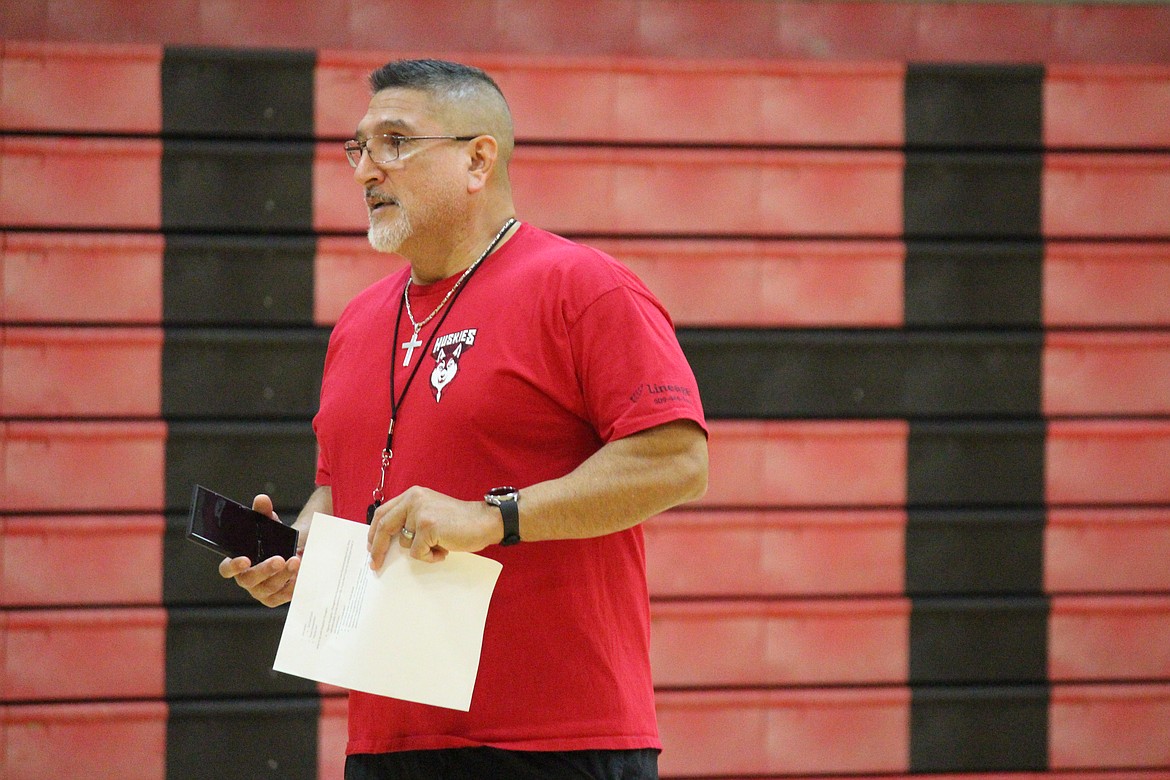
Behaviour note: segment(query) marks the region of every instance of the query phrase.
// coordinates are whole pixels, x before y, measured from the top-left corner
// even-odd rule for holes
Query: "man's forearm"
[[[679,504],[702,496],[706,492],[708,464],[706,436],[696,423],[689,421],[678,421],[656,427],[607,444],[568,475],[522,489],[519,507],[521,538],[526,541],[595,537],[629,528],[656,514]]]
[[[299,531],[298,553],[303,549],[306,543],[313,515],[317,512],[333,514],[331,486],[318,486],[307,500],[292,526]]]

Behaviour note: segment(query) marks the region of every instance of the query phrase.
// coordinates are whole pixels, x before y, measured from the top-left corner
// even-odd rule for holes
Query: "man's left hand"
[[[379,570],[384,563],[391,543],[396,542],[409,549],[411,557],[428,562],[442,561],[450,551],[476,552],[503,539],[502,519],[498,510],[480,501],[462,501],[426,488],[415,486],[388,500],[375,511],[368,534],[368,546],[372,569]]]

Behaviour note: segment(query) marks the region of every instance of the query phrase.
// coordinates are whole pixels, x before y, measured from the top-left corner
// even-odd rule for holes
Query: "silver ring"
[[[400,534],[409,541],[414,539],[415,533],[409,530],[405,526],[400,530]]]

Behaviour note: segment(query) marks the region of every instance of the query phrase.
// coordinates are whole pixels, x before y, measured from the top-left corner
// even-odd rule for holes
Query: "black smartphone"
[[[247,557],[254,564],[278,555],[287,559],[296,555],[298,533],[295,529],[202,486],[196,484],[193,494],[186,536],[190,540],[227,557]]]

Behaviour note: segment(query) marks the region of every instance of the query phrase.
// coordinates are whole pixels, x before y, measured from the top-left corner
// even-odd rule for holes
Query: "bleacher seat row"
[[[873,29],[873,47],[915,30],[914,51],[934,51],[925,30],[950,13],[976,29],[970,43],[1041,34],[1044,51],[958,63],[895,56],[777,61],[767,53],[796,13],[840,46],[847,20],[874,22],[872,5],[741,3],[733,35],[686,58],[541,50],[578,11],[561,1],[526,5],[532,52],[475,50],[469,59],[495,74],[512,101],[520,140],[513,171],[521,218],[586,241],[627,262],[666,303],[697,375],[711,422],[711,489],[703,500],[645,524],[664,777],[907,777],[1154,780],[1170,771],[1170,354],[1170,66],[1140,33],[1157,12],[1095,9],[907,6]],[[310,428],[328,331],[352,294],[403,264],[367,248],[361,199],[339,149],[366,105],[365,73],[390,55],[334,45],[262,50],[25,40],[0,43],[0,776],[23,780],[50,776],[339,778],[346,729],[344,692],[270,671],[283,614],[258,608],[214,573],[215,558],[181,539],[191,482],[203,482],[241,499],[266,491],[290,514],[311,487],[315,447]],[[639,32],[613,38],[634,50],[671,29],[693,30],[708,3],[621,4]],[[1102,49],[1068,65],[1047,55],[1082,49],[1062,38],[1069,23],[1096,31]],[[1105,47],[1128,29],[1127,66]],[[460,13],[496,25],[486,4],[470,2]],[[352,15],[385,13],[352,0]]]

